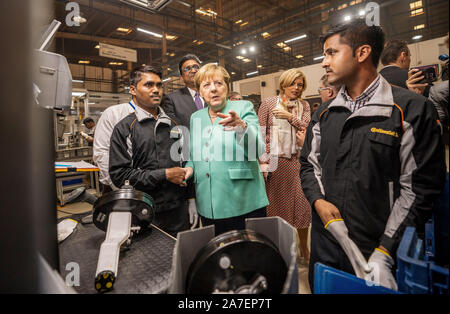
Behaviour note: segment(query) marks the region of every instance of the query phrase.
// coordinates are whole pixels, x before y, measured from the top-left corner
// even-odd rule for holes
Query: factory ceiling
[[[80,10],[78,26],[65,23],[67,15],[71,13],[70,1],[54,0],[54,18],[63,23],[55,36],[55,51],[66,56],[70,63],[88,62],[92,65],[126,70],[141,64],[150,64],[162,66],[166,76],[178,76],[178,61],[184,54],[195,53],[204,62],[218,62],[226,67],[234,80],[246,78],[248,73],[266,74],[289,68],[318,63],[322,54],[322,49],[318,37],[332,25],[367,14],[367,4],[371,1],[353,0],[338,1],[312,0],[195,0],[149,1],[154,5],[160,3],[164,5],[161,9],[153,12],[138,4],[148,0],[80,0],[76,1]],[[386,33],[388,39],[404,39],[412,44],[421,34],[420,41],[447,35],[449,26],[448,12],[449,0],[392,0],[390,1],[379,1],[380,23]],[[125,61],[117,60],[99,56],[98,43],[105,43],[137,50],[137,62],[130,64]]]

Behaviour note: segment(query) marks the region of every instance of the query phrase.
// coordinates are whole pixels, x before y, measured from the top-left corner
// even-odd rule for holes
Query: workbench
[[[56,188],[57,196],[61,206],[64,206],[65,204],[63,196],[64,192],[68,192],[77,188],[86,186],[86,184],[82,182],[84,178],[88,175],[90,179],[90,187],[96,190],[97,196],[100,196],[99,181],[99,168],[85,161],[71,162],[55,162]],[[67,182],[71,184],[66,185],[62,182]],[[71,181],[76,182],[72,184]]]

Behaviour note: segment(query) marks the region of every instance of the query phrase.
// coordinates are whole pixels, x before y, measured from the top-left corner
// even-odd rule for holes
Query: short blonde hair
[[[214,63],[208,63],[201,67],[197,73],[195,75],[194,80],[195,86],[198,91],[200,91],[200,86],[202,82],[208,79],[213,77],[215,74],[220,73],[223,77],[223,79],[227,87],[227,98],[230,92],[230,76],[224,67],[218,65]]]
[[[287,70],[286,71],[282,73],[279,79],[279,87],[280,93],[284,94],[284,89],[287,87],[291,86],[291,85],[296,79],[300,77],[303,78],[303,87],[302,92],[299,97],[301,97],[302,93],[306,90],[307,86],[306,78],[304,74],[300,70],[299,68],[295,68]]]

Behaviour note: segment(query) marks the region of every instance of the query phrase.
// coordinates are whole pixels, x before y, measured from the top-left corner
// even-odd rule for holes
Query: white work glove
[[[371,281],[376,285],[380,285],[393,290],[399,290],[395,279],[391,271],[394,265],[394,261],[392,257],[388,253],[376,248],[370,257],[368,263],[370,270],[366,276],[366,280]]]
[[[328,222],[325,227],[335,238],[337,240],[349,259],[355,272],[356,276],[360,278],[365,279],[367,274],[371,270],[366,260],[357,246],[348,236],[348,230],[343,220],[341,219],[333,219]]]
[[[189,210],[189,221],[191,225],[191,230],[195,228],[197,226],[198,222],[198,215],[196,206],[195,199],[189,199],[188,212]]]

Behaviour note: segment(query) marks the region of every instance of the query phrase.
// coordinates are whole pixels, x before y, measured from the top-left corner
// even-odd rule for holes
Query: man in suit
[[[166,96],[163,102],[163,106],[168,115],[173,115],[176,121],[181,125],[189,129],[190,125],[190,117],[192,113],[204,107],[204,101],[200,96],[194,84],[194,76],[200,68],[201,63],[198,57],[192,54],[187,54],[179,61],[179,70],[181,78],[185,85],[185,87],[174,91]]]
[[[378,72],[392,85],[399,86],[397,87],[407,88],[406,84],[406,80],[408,80],[408,71],[410,66],[411,60],[411,53],[409,49],[406,41],[402,40],[392,40],[386,44],[381,56],[381,61],[384,67]]]
[[[179,61],[179,71],[181,78],[185,85],[185,87],[174,91],[167,95],[165,95],[162,101],[162,107],[168,116],[172,117],[178,124],[189,130],[190,126],[190,116],[196,111],[203,108],[205,106],[204,101],[201,97],[195,85],[194,78],[200,67],[201,62],[197,56],[193,54],[187,54]],[[195,204],[195,199],[192,197],[189,201],[189,206],[188,210],[189,214],[189,220],[192,229],[196,227],[198,220],[198,215]],[[183,136],[184,147],[189,148],[189,134],[182,130]],[[182,149],[182,160],[186,162],[189,158],[189,149]]]

